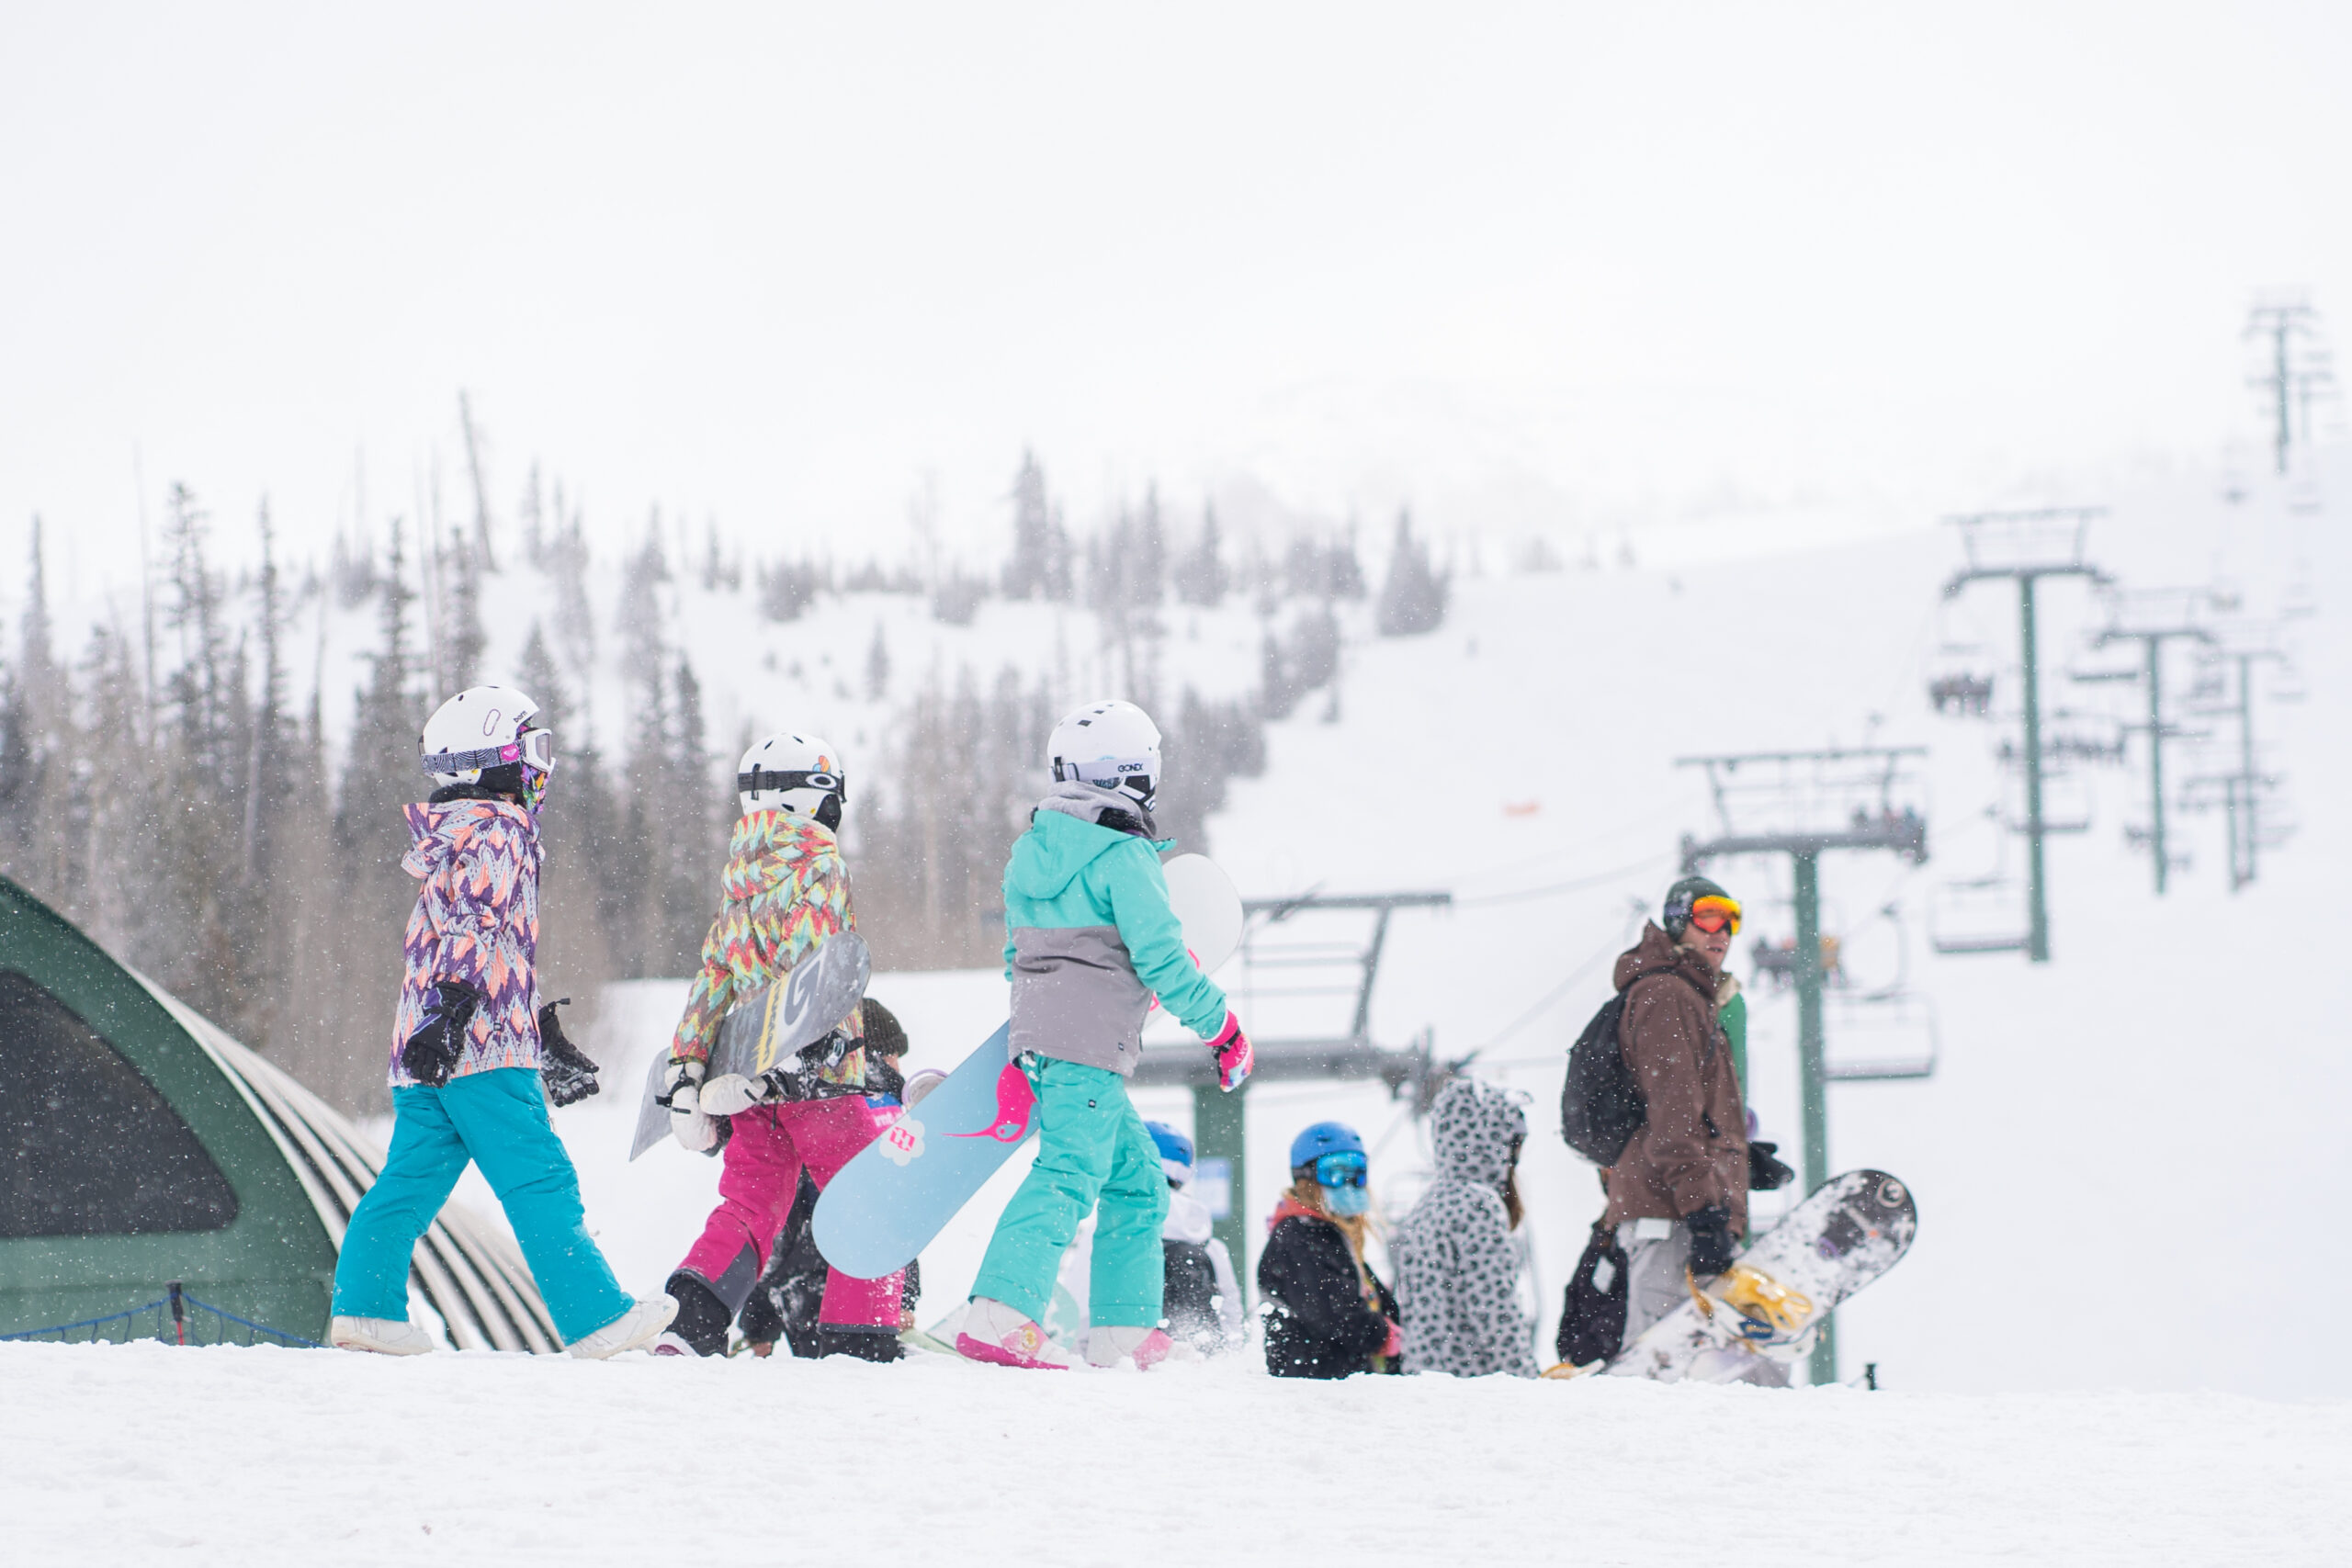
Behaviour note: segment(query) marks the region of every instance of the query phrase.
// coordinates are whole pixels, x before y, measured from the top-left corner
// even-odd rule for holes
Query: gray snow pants
[[[1628,1257],[1627,1311],[1624,1342],[1628,1343],[1690,1297],[1685,1280],[1690,1252],[1690,1228],[1681,1222],[1639,1221],[1621,1222],[1617,1237]],[[1749,1357],[1752,1366],[1735,1381],[1767,1387],[1788,1387],[1791,1371],[1786,1364],[1761,1357]]]

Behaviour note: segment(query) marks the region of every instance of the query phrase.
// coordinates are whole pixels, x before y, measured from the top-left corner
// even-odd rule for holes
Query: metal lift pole
[[[2023,699],[2026,762],[2029,855],[2029,960],[2034,963],[2049,963],[2049,926],[2046,898],[2042,758],[2039,694],[2035,575],[2022,572],[2018,577],[2024,694]]]
[[[2192,626],[2175,626],[2134,630],[2109,630],[2101,633],[2097,640],[2101,648],[2117,641],[2141,641],[2145,659],[2141,677],[2146,684],[2148,698],[2146,729],[2149,744],[2152,820],[2151,840],[2154,863],[2154,891],[2159,897],[2166,893],[2169,867],[2163,763],[2164,742],[2168,732],[2163,716],[2161,652],[2165,642],[2177,638],[2211,643],[2214,639],[2204,628]]]
[[[2161,637],[2149,637],[2145,649],[2145,676],[2148,698],[2153,846],[2154,863],[2154,891],[2160,897],[2166,890],[2168,865],[2163,776],[2163,739],[2161,671]]]
[[[1824,981],[1820,948],[1818,853],[1810,850],[1799,850],[1792,855],[1794,875],[1795,952],[1793,957],[1793,979],[1797,997],[1805,1191],[1816,1190],[1828,1179],[1826,1054],[1824,1022]]]
[[[1826,1083],[1819,913],[1818,852],[1801,850],[1792,854],[1796,933],[1793,969],[1799,1016],[1799,1043],[1805,1192],[1816,1191],[1828,1179]],[[1810,1359],[1809,1381],[1817,1385],[1837,1382],[1836,1321],[1834,1313],[1823,1322]]]

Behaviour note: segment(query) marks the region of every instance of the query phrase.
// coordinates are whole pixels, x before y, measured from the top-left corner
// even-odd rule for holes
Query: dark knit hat
[[[910,1048],[907,1034],[894,1014],[870,995],[862,1001],[862,1018],[865,1048],[879,1055],[895,1057],[902,1055]]]
[[[1660,922],[1662,928],[1669,937],[1679,941],[1687,929],[1693,906],[1698,899],[1710,897],[1730,898],[1728,892],[1714,882],[1703,876],[1692,874],[1680,878],[1670,886],[1665,897]]]

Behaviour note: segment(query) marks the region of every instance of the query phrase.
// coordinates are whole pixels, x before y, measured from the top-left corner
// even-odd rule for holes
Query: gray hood
[[[1134,798],[1122,793],[1075,781],[1057,784],[1049,794],[1039,802],[1036,809],[1063,813],[1092,825],[1106,825],[1101,821],[1105,811],[1115,811],[1140,824],[1144,838],[1156,840],[1159,832],[1151,816],[1144,810]]]
[[[1439,1094],[1432,1111],[1432,1141],[1439,1177],[1472,1182],[1498,1190],[1503,1188],[1510,1165],[1510,1144],[1526,1136],[1527,1123],[1523,1095],[1475,1077],[1457,1077]]]

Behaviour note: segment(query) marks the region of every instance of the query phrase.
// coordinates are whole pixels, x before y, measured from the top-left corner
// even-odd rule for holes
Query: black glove
[[[561,1108],[599,1092],[598,1065],[584,1055],[564,1034],[557,1010],[571,999],[566,998],[542,1005],[537,1017],[545,1058],[541,1071],[546,1093],[554,1106]]]
[[[453,1068],[461,1061],[471,1020],[482,998],[480,992],[458,981],[435,981],[423,1005],[420,1025],[401,1046],[400,1056],[402,1070],[424,1086],[438,1088],[447,1082]]]
[[[1735,1257],[1735,1243],[1730,1232],[1730,1217],[1725,1207],[1712,1204],[1683,1218],[1690,1235],[1690,1273],[1698,1278],[1718,1276],[1730,1268]]]
[[[1787,1185],[1795,1179],[1795,1172],[1790,1166],[1776,1157],[1777,1145],[1770,1142],[1751,1142],[1748,1147],[1748,1185],[1751,1190],[1776,1190]]]

